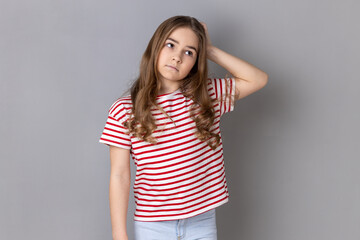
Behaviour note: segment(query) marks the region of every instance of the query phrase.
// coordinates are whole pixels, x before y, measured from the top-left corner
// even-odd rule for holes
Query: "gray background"
[[[205,0],[175,1],[53,0],[13,1],[0,0],[0,103],[1,111],[0,158],[0,239],[9,240],[31,239],[42,240],[89,240],[112,239],[108,201],[108,187],[110,164],[107,146],[97,143],[106,120],[107,110],[115,99],[123,94],[137,74],[141,56],[154,30],[166,18],[179,14],[192,15],[207,23],[213,44],[257,66],[269,74],[269,84],[260,91],[237,102],[235,112],[224,116],[222,127],[230,202],[217,209],[218,239],[275,240],[360,240],[360,149],[359,76],[360,2],[355,0],[239,1],[232,0],[214,1]],[[222,77],[227,72],[211,63],[211,76]],[[131,199],[128,219],[131,223],[135,203]],[[128,224],[129,236],[132,240],[132,224]]]

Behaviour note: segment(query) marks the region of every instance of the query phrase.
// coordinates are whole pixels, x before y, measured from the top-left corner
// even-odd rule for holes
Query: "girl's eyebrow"
[[[195,47],[191,46],[185,46],[187,47],[194,50],[196,53],[197,51],[197,49]],[[167,40],[170,40],[178,44],[180,43],[174,39],[173,39],[169,37]]]

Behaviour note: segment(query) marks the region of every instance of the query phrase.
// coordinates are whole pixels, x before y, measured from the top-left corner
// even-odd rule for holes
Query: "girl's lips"
[[[177,68],[171,65],[165,65],[168,67],[177,71],[179,71]]]

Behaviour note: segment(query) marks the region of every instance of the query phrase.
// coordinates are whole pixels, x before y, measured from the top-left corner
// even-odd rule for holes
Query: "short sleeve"
[[[234,110],[235,88],[235,80],[232,78],[225,78],[221,79],[209,79],[210,83],[209,93],[211,97],[217,100],[217,104],[219,104],[220,112],[220,116],[228,112],[230,112]]]
[[[125,106],[120,100],[117,100],[109,109],[107,118],[106,123],[100,138],[99,142],[108,145],[110,145],[126,149],[131,149],[131,141],[130,136],[127,130],[122,124],[128,119],[128,113]]]

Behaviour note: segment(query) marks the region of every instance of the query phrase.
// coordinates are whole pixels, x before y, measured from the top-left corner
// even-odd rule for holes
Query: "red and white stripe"
[[[106,124],[99,142],[131,150],[131,154],[136,166],[136,174],[134,186],[134,192],[136,207],[134,219],[140,221],[157,221],[183,219],[197,215],[221,205],[227,202],[229,196],[226,183],[222,142],[214,151],[205,143],[195,137],[196,126],[189,114],[190,109],[193,103],[191,99],[184,97],[180,90],[170,93],[157,96],[157,102],[171,118],[170,119],[157,109],[151,109],[158,128],[152,135],[157,139],[157,144],[152,144],[143,141],[127,133],[127,129],[122,125],[130,116],[132,105],[130,96],[121,98],[114,102],[110,108]],[[220,134],[220,118],[224,113],[232,111],[234,107],[233,102],[223,98],[225,95],[234,96],[235,90],[235,83],[233,79],[209,79],[208,89],[210,97],[219,100],[214,106],[215,114],[215,120],[212,131]]]

